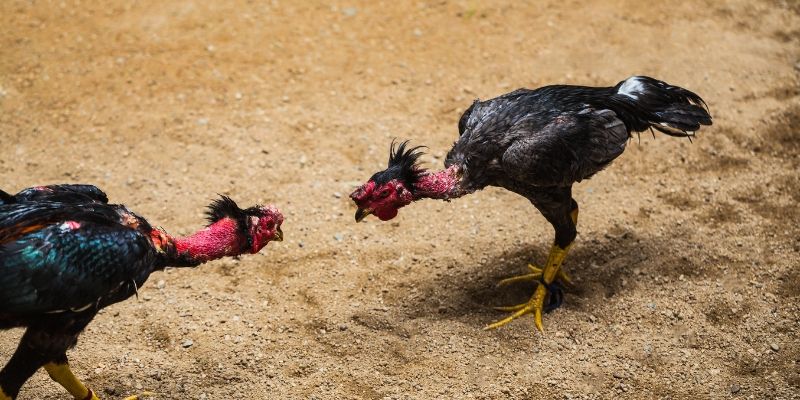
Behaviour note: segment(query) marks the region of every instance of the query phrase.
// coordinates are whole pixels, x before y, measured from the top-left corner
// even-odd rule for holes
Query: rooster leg
[[[51,378],[62,386],[77,400],[99,400],[98,396],[90,389],[89,389],[73,374],[69,366],[65,355],[57,361],[51,362],[44,365],[44,369],[47,371]],[[145,392],[141,394],[127,397],[122,400],[139,400],[147,396],[151,396],[154,394],[149,392]],[[1,396],[0,400],[4,400]]]
[[[543,331],[542,318],[542,312],[547,310],[544,303],[550,293],[550,301],[547,308],[554,308],[559,306],[561,301],[561,292],[560,285],[554,282],[559,275],[561,265],[570,247],[562,248],[557,245],[553,245],[550,252],[547,263],[543,271],[507,279],[501,282],[533,280],[533,279],[540,280],[541,283],[536,289],[533,295],[528,302],[514,306],[506,307],[497,307],[496,309],[503,311],[513,311],[513,314],[501,320],[487,326],[485,329],[494,329],[507,324],[513,320],[526,314],[533,313],[535,318],[535,324],[540,331]]]
[[[505,285],[525,281],[535,281],[539,283],[533,295],[528,302],[508,307],[496,307],[497,310],[513,312],[510,316],[486,326],[485,329],[494,329],[505,325],[517,318],[530,313],[534,314],[536,327],[543,332],[542,313],[549,311],[560,306],[563,296],[560,282],[568,283],[572,282],[561,267],[575,237],[578,214],[578,207],[576,202],[570,198],[569,204],[570,208],[562,209],[561,218],[550,213],[544,213],[556,228],[556,241],[551,248],[545,268],[541,269],[529,264],[530,273],[502,280],[497,285]]]
[[[77,400],[99,400],[99,398],[78,379],[72,372],[70,368],[65,355],[57,361],[51,362],[44,365],[44,368],[52,379],[62,386]]]

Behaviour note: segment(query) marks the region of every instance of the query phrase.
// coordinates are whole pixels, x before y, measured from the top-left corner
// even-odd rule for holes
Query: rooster
[[[208,212],[209,225],[189,237],[174,237],[157,228],[122,205],[108,204],[106,194],[92,185],[54,185],[28,188],[13,196],[0,190],[0,329],[27,327],[16,351],[0,373],[0,400],[15,399],[24,383],[41,366],[77,400],[98,400],[97,396],[74,376],[69,367],[66,352],[76,344],[79,335],[101,309],[131,297],[153,272],[168,267],[191,267],[222,257],[258,252],[271,240],[282,241],[282,215],[276,208],[260,206],[240,209],[233,200],[224,196],[212,202]]]
[[[571,193],[573,183],[589,178],[607,166],[623,152],[632,133],[655,129],[671,136],[692,138],[701,125],[711,125],[712,121],[705,102],[695,93],[646,76],[633,76],[612,87],[592,87],[561,85],[546,86],[535,90],[520,89],[487,101],[476,100],[463,114],[458,123],[459,137],[445,159],[445,169],[433,173],[419,166],[420,147],[409,147],[406,141],[390,148],[388,168],[375,174],[350,195],[358,207],[354,217],[358,223],[370,213],[385,221],[394,218],[401,207],[424,198],[451,200],[491,186],[498,186],[524,196],[539,210],[555,230],[555,239],[543,268],[528,265],[530,273],[500,281],[499,286],[522,281],[534,281],[539,283],[529,301],[515,306],[497,308],[511,313],[508,317],[488,325],[486,329],[497,328],[531,312],[536,326],[542,332],[542,312],[560,306],[562,298],[562,284],[570,281],[561,266],[576,236],[578,205]]]

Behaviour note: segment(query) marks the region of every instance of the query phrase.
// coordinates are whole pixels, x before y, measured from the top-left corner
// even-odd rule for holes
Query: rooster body
[[[192,237],[176,238],[154,228],[144,219],[121,205],[107,204],[107,195],[92,185],[54,185],[26,189],[13,196],[2,191],[0,207],[0,329],[27,327],[16,352],[0,374],[0,400],[16,397],[21,386],[38,368],[42,366],[77,399],[98,399],[76,379],[67,366],[66,350],[74,346],[79,335],[100,309],[129,298],[145,283],[151,273],[169,266],[195,266],[213,258],[257,251],[271,239],[281,239],[280,227],[282,217],[276,208],[256,207],[241,211],[228,197],[217,200],[210,207],[210,225]]]
[[[529,302],[501,309],[515,312],[509,317],[487,327],[497,328],[526,313],[534,313],[537,327],[542,330],[541,312],[561,305],[560,283],[569,279],[560,267],[576,235],[578,205],[571,195],[572,185],[597,173],[622,154],[632,133],[655,129],[672,136],[690,137],[702,126],[712,122],[701,97],[689,91],[645,76],[634,76],[611,87],[592,87],[561,85],[547,86],[534,90],[520,89],[487,101],[475,101],[463,114],[459,121],[459,137],[445,158],[445,170],[430,172],[418,166],[419,148],[408,148],[406,143],[391,148],[388,168],[375,174],[350,196],[357,203],[356,221],[372,213],[382,220],[392,219],[401,207],[424,198],[451,200],[490,186],[498,186],[524,196],[539,210],[555,230],[555,239],[546,263],[542,269],[529,264],[530,274],[504,280],[501,285],[530,279],[541,283]]]

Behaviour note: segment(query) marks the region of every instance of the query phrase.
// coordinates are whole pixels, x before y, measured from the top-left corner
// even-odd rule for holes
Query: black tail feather
[[[690,137],[703,125],[711,125],[712,121],[707,105],[701,97],[691,91],[645,76],[635,76],[616,84],[611,100],[623,120],[631,131],[640,132],[649,128],[654,129],[671,136]]]

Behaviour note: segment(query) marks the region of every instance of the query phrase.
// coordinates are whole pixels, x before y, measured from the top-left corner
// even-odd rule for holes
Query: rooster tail
[[[630,130],[640,132],[649,128],[653,128],[671,136],[690,137],[703,125],[712,125],[712,120],[705,102],[700,96],[686,89],[670,85],[665,82],[644,76],[633,76],[617,84],[613,89],[611,100],[621,118]]]

